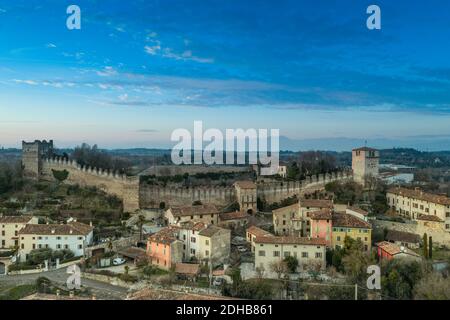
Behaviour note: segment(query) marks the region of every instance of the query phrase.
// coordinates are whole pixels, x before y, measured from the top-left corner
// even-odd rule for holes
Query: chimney
[[[72,298],[74,297],[74,292],[72,291],[69,292],[69,297]]]
[[[92,228],[93,225],[91,220],[89,224]]]

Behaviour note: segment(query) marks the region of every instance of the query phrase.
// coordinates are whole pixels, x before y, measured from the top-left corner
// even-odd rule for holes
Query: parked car
[[[118,258],[113,259],[113,265],[117,266],[120,265],[124,264],[126,261],[125,259],[121,258],[118,257]]]
[[[243,246],[238,246],[237,249],[239,252],[246,252],[247,250],[247,248]]]

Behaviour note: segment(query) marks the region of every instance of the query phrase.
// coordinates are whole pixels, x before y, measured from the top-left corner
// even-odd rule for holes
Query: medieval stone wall
[[[159,207],[160,203],[165,202],[166,206],[171,205],[175,206],[188,205],[192,204],[195,201],[200,201],[204,204],[209,203],[215,204],[221,206],[225,206],[235,201],[236,201],[235,190],[233,187],[211,187],[207,186],[201,187],[164,187],[151,185],[141,184],[140,189],[139,203],[141,208],[152,208]]]
[[[274,182],[266,183],[257,183],[257,196],[265,201],[269,204],[276,202],[279,202],[284,199],[294,196],[300,197],[306,193],[311,193],[318,190],[323,190],[326,184],[333,181],[344,180],[352,180],[352,172],[343,172],[324,174],[309,176],[304,180],[300,181]]]
[[[139,208],[139,177],[129,177],[105,170],[89,167],[82,167],[74,161],[68,161],[67,159],[57,158],[53,158],[51,159],[44,159],[42,163],[41,179],[50,181],[54,179],[52,170],[67,170],[69,173],[68,177],[65,183],[73,184],[77,184],[81,186],[94,186],[104,191],[109,194],[114,195],[123,200],[124,211],[133,212]]]
[[[200,173],[238,173],[249,172],[253,169],[249,166],[242,166],[220,165],[161,165],[156,165],[149,168],[138,174],[141,175],[169,176],[182,175],[186,173],[190,175],[194,175]]]
[[[166,206],[173,206],[190,205],[195,201],[200,201],[205,204],[210,203],[220,206],[225,206],[236,201],[236,191],[234,187],[205,186],[193,187],[162,187],[144,183],[140,184],[138,176],[129,177],[105,170],[89,167],[82,167],[75,162],[60,158],[43,159],[40,178],[46,180],[54,180],[52,170],[67,170],[69,174],[65,183],[76,184],[83,186],[94,186],[110,194],[115,195],[123,201],[124,211],[133,212],[141,208],[158,208],[163,201]],[[257,182],[257,196],[269,204],[294,196],[300,197],[304,194],[323,189],[326,183],[338,180],[348,180],[353,178],[351,172],[338,172],[340,173],[324,174],[309,177],[302,181],[276,182]]]

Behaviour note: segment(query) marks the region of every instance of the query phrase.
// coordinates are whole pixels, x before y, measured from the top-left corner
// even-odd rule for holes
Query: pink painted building
[[[170,227],[167,227],[152,235],[148,239],[147,244],[147,248],[146,252],[150,263],[160,268],[168,270],[173,266],[174,266],[178,263],[182,262],[183,250],[183,245],[182,241],[178,240],[178,235],[177,231]]]
[[[327,247],[331,247],[332,233],[332,213],[331,209],[324,209],[312,212],[309,214],[311,223],[310,230],[310,234],[311,238],[321,238],[325,239]]]

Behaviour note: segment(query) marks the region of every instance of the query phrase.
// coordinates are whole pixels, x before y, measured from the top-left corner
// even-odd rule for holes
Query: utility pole
[[[355,284],[355,300],[358,300],[358,284]]]

